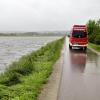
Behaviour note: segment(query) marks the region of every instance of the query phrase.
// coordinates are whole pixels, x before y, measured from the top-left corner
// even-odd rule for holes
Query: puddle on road
[[[100,56],[96,54],[89,50],[87,52],[87,61],[85,71],[86,74],[100,74]]]
[[[85,52],[81,50],[71,50],[70,52],[69,50],[70,60],[70,64],[71,70],[74,74],[74,72],[79,73],[77,72],[87,74],[100,73],[100,63],[99,65],[100,60],[100,56],[99,56],[91,51],[89,50],[86,51],[88,52]]]
[[[77,72],[82,73],[83,73],[85,69],[86,65],[87,56],[86,52],[84,52],[80,50],[70,50],[70,65],[72,73],[79,73]]]

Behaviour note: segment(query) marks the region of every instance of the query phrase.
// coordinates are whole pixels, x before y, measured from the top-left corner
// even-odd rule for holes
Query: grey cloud
[[[100,9],[100,5],[99,7],[100,1],[98,0],[0,0],[0,31],[37,31],[54,30],[69,30],[73,24],[84,24],[90,19],[98,19],[100,15],[99,13]]]

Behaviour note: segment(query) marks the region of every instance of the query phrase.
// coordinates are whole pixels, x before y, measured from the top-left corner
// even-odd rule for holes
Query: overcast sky
[[[100,16],[100,0],[0,0],[0,31],[47,31],[64,30],[69,30],[72,26],[74,24],[86,24],[86,22],[90,19],[98,19]]]

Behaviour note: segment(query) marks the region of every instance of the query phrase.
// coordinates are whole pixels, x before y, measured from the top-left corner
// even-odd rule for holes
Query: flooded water
[[[88,52],[84,52],[80,50],[69,50],[68,43],[68,37],[66,40],[65,46],[64,63],[62,75],[62,78],[60,86],[58,100],[100,100],[100,56],[89,50],[86,51]]]
[[[46,45],[47,43],[57,39],[62,37],[0,37],[0,73],[4,71],[10,63],[11,63],[16,60],[17,60],[22,56],[27,54],[28,53],[38,49],[42,46]]]

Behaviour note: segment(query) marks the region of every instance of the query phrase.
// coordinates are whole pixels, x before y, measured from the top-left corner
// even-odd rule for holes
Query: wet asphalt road
[[[64,62],[62,76],[59,92],[58,96],[58,100],[100,100],[100,56],[96,55],[96,54],[89,50],[86,51],[88,52],[84,52],[80,50],[71,50],[70,52],[68,45],[68,38],[66,38],[66,41],[64,51],[65,55],[64,53]]]

